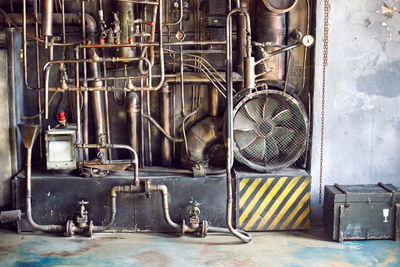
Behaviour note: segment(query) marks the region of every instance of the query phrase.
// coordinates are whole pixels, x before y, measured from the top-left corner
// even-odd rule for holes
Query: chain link
[[[320,157],[320,166],[319,189],[319,203],[322,204],[322,191],[323,179],[322,181],[323,175],[323,161],[324,139],[325,113],[325,100],[326,78],[326,68],[328,64],[328,48],[329,26],[329,20],[330,2],[329,0],[325,0],[324,5],[324,25],[323,48],[323,64],[322,87],[322,92],[321,115],[321,134]]]

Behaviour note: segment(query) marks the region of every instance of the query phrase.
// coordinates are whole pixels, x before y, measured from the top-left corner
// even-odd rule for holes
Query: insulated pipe
[[[139,139],[138,134],[140,114],[140,100],[138,94],[135,92],[131,92],[127,94],[126,101],[126,106],[125,106],[127,122],[128,136],[130,146],[136,151],[138,151],[139,147]]]
[[[244,242],[248,243],[253,239],[249,234],[244,232],[240,232],[232,227],[232,221],[233,199],[232,179],[231,171],[233,164],[233,119],[232,115],[233,103],[233,92],[232,69],[232,39],[231,18],[233,14],[240,13],[244,14],[246,16],[247,36],[247,45],[246,49],[247,55],[251,55],[251,35],[250,16],[244,9],[237,8],[230,11],[226,18],[226,72],[227,94],[227,145],[228,149],[227,153],[226,170],[227,196],[226,221],[227,226],[230,232],[235,236]]]
[[[168,84],[165,84],[161,91],[160,95],[161,121],[163,128],[168,135],[171,135],[171,96],[170,94],[171,92]],[[171,156],[172,149],[171,144],[167,137],[161,137],[161,158],[162,166],[166,167],[170,167],[172,164],[172,154]]]

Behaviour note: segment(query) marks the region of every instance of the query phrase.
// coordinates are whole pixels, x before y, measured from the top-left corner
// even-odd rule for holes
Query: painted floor
[[[205,238],[179,237],[173,235],[141,233],[96,234],[93,238],[78,237],[66,238],[56,236],[39,234],[17,234],[8,230],[0,229],[0,266],[130,266],[272,266],[327,266],[331,267],[340,266],[400,266],[400,243],[388,240],[345,242],[341,244],[329,241],[321,228],[317,228],[308,232],[274,232],[253,234],[254,240],[249,244],[239,244],[235,238],[228,235],[211,235]]]

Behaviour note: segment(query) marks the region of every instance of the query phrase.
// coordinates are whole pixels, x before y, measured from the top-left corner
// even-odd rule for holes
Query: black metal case
[[[397,240],[399,238],[400,224],[400,192],[397,188],[390,184],[386,184],[378,183],[379,184],[356,185],[336,185],[325,186],[324,205],[324,226],[330,238],[340,242],[344,240],[383,239],[393,239]]]

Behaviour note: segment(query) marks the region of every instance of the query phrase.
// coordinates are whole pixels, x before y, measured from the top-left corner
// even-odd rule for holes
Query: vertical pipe
[[[89,141],[89,130],[88,119],[89,121],[88,114],[88,97],[88,91],[84,91],[83,94],[83,143],[88,145]],[[81,18],[82,28],[81,26],[82,34],[82,40],[86,39],[86,31],[85,10],[85,1],[81,1]],[[87,77],[87,64],[83,62],[83,75],[84,81]],[[89,160],[89,153],[88,149],[84,149],[84,158],[85,160]],[[84,48],[83,51],[83,59],[86,59],[86,48]],[[83,84],[86,88],[87,85],[86,80]]]
[[[213,86],[210,86],[209,99],[209,112],[210,116],[218,116],[218,107],[219,105],[218,92],[217,88]]]
[[[238,62],[237,69],[239,73],[243,78],[244,72],[244,57],[246,56],[245,51],[246,53],[246,39],[245,16],[241,14],[237,16],[237,22],[236,26],[237,30],[237,40],[238,58]]]
[[[36,61],[36,74],[37,88],[41,88],[40,77],[40,71],[39,48],[39,43],[37,39],[36,41],[35,39],[35,49],[36,55],[35,53]],[[35,0],[34,3],[34,7],[35,27],[35,37],[38,39],[39,37],[39,26],[37,18],[38,18],[38,9],[37,0]],[[38,114],[42,114],[41,97],[41,92],[40,89],[37,93],[38,105]],[[40,159],[43,159],[42,135],[42,130],[40,129],[39,145],[40,149]],[[39,115],[38,120],[39,118],[39,124],[42,125],[42,115]]]
[[[171,102],[171,92],[168,84],[165,84],[163,88],[161,89],[160,98],[161,121],[161,125],[162,125],[164,130],[171,136],[171,108],[170,110]],[[162,166],[171,167],[172,163],[172,159],[171,152],[172,150],[170,141],[164,136],[161,139],[161,150],[162,156],[161,158]]]
[[[75,93],[76,111],[76,139],[76,143],[78,144],[82,144],[82,137],[81,118],[81,112],[80,114],[81,109],[80,98],[80,91],[76,91]],[[77,62],[75,65],[75,85],[78,89],[79,87],[79,63]],[[82,160],[83,156],[81,148],[78,148],[78,160]],[[79,51],[77,48],[75,51],[75,57],[78,61],[79,58]]]
[[[53,16],[54,0],[43,0],[42,19],[42,33],[44,37],[45,35],[45,44],[47,44],[48,40],[48,38],[52,36]],[[26,4],[26,0],[24,0],[25,6]]]
[[[138,138],[140,107],[140,100],[137,92],[129,92],[126,98],[126,111],[127,123],[128,133],[129,143],[132,148],[136,151],[140,150],[139,149],[139,138]]]
[[[96,140],[101,137],[106,137],[106,126],[104,115],[105,114],[102,93],[101,91],[94,91],[90,92],[90,96],[93,109],[93,117],[95,124],[95,132]],[[88,78],[98,78],[100,77],[99,73],[98,64],[97,62],[89,63],[89,69]],[[90,81],[89,84],[90,87],[103,87],[102,81]],[[103,148],[98,150],[107,158],[106,149]]]
[[[18,163],[18,157],[17,134],[17,117],[16,86],[15,63],[16,60],[15,55],[15,42],[14,38],[15,30],[14,28],[7,28],[7,57],[8,73],[9,95],[8,99],[9,103],[9,115],[10,123],[9,127],[10,143],[11,169],[13,175],[16,175],[19,170]]]

